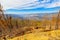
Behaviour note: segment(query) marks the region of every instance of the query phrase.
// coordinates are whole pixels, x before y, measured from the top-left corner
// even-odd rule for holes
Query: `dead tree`
[[[11,16],[7,19],[9,20],[8,23],[9,23],[8,26],[10,30],[10,33],[13,28],[12,21],[12,17]]]
[[[15,22],[16,24],[15,23],[16,29],[19,29],[19,18],[16,18]]]
[[[6,16],[4,14],[3,8],[0,3],[0,17],[4,19],[5,20],[6,20]]]
[[[57,16],[56,22],[56,26],[55,29],[59,29],[59,24],[58,26],[60,15],[60,10]]]

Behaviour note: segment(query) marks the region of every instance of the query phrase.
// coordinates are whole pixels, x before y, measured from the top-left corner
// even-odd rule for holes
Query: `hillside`
[[[41,13],[37,14],[39,13],[33,14],[22,14],[22,15],[15,13],[17,14],[4,14],[4,12],[1,5],[0,6],[0,40],[60,40],[59,37],[60,39],[60,12],[58,13],[45,13],[43,14]],[[11,11],[13,11],[12,9]]]
[[[22,36],[19,36],[8,40],[60,40],[60,30],[56,30],[45,32],[41,32],[38,30],[34,30],[34,32],[27,34],[26,34]]]
[[[60,13],[58,16],[58,12],[57,14],[50,14],[52,15],[48,14],[45,14],[43,17],[43,19],[40,18],[40,15],[35,15],[31,14],[33,15],[28,15],[26,16],[28,19],[25,18],[25,17],[24,15],[22,19],[22,15],[21,17],[17,15],[5,15],[7,16],[3,15],[0,15],[1,19],[0,20],[0,39],[7,39],[6,36],[11,39],[12,38],[13,38],[25,35],[28,33],[29,34],[30,33],[35,34],[34,31],[46,33],[44,32],[48,32],[49,34],[49,31],[56,30],[60,29],[60,16],[59,18]],[[39,29],[40,30],[35,30],[35,29]],[[37,20],[38,17],[39,20]],[[30,19],[30,17],[31,17],[31,18]],[[50,20],[50,18],[51,18],[51,19]],[[32,19],[33,19],[33,20],[32,21]],[[41,20],[40,21],[40,19],[41,19]],[[43,35],[44,35],[44,34],[43,33]]]

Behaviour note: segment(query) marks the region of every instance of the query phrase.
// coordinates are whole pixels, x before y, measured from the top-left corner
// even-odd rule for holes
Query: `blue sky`
[[[2,3],[3,8],[5,11],[7,13],[16,14],[14,13],[19,14],[25,14],[28,13],[26,14],[31,13],[53,13],[58,12],[59,9],[60,11],[60,0],[0,0],[1,5]]]

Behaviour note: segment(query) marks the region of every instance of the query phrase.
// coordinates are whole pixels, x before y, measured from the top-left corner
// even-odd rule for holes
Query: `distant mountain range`
[[[32,20],[36,20],[45,19],[42,17],[46,16],[47,18],[51,18],[52,16],[56,16],[58,14],[56,13],[37,13],[35,14],[4,14],[10,16],[11,16],[15,18],[26,19]]]

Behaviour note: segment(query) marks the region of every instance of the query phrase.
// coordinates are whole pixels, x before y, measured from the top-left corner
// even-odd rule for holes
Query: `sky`
[[[16,14],[14,13],[19,14],[25,14],[28,13],[26,14],[31,13],[54,13],[59,11],[60,9],[60,0],[0,0],[1,5],[3,6],[3,10],[7,13]]]

